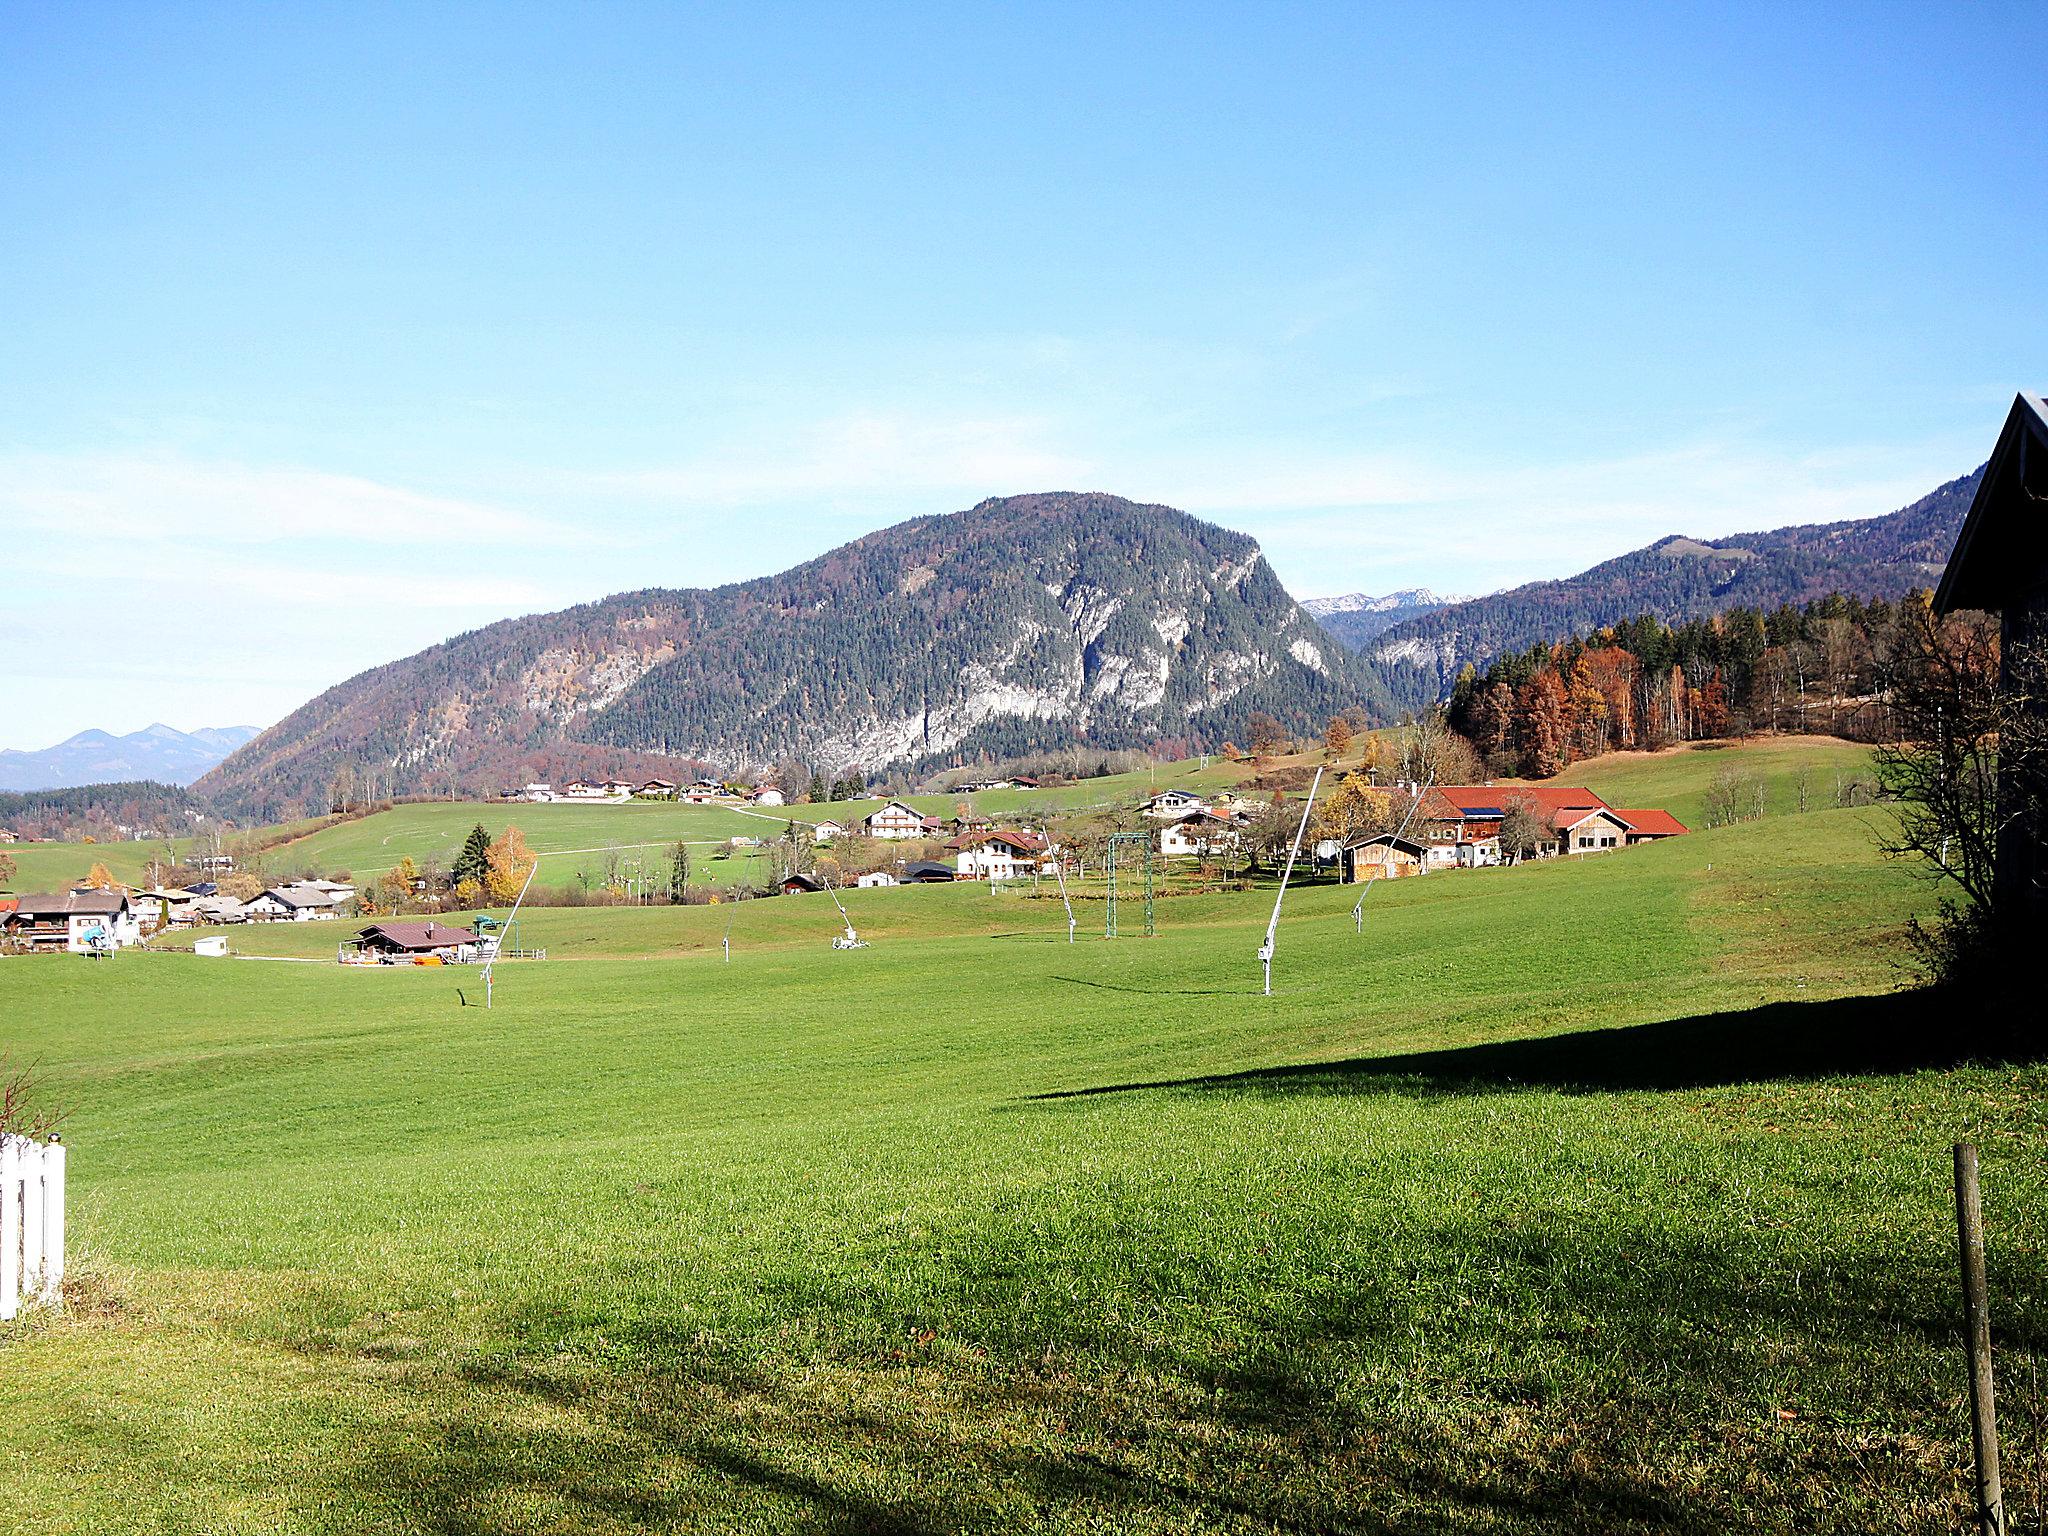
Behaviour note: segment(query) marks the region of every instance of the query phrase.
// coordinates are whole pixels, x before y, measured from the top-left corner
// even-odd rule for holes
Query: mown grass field
[[[2041,1069],[1952,1065],[1958,1023],[1889,993],[1897,930],[1927,894],[1870,850],[1875,813],[1830,809],[1566,864],[1434,876],[1375,888],[1355,934],[1345,887],[1291,895],[1273,999],[1257,995],[1264,894],[1176,899],[1159,938],[1066,944],[1058,905],[956,887],[852,893],[869,950],[833,953],[830,902],[534,913],[558,962],[502,968],[495,1010],[459,1006],[475,975],[158,956],[0,961],[5,1038],[71,1107],[77,1276],[69,1311],[0,1336],[0,1451],[11,1518],[37,1532],[1216,1531],[1873,1531],[1958,1525],[1966,1468],[1946,1147],[1965,1134],[1984,1145],[1996,1314],[2009,1380],[2023,1380],[2047,1344],[2048,1183]],[[2023,1508],[2032,1432],[2014,1395],[2008,1464]],[[263,940],[330,943],[335,925],[278,926]]]

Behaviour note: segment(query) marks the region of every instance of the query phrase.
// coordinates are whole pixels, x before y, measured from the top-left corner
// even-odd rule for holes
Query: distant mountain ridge
[[[1841,592],[1867,599],[1896,599],[1914,588],[1937,583],[1983,471],[1981,466],[1897,511],[1872,518],[1790,527],[1705,540],[1675,534],[1563,580],[1532,583],[1403,619],[1358,644],[1396,700],[1411,706],[1445,696],[1461,669],[1537,643],[1591,630],[1647,613],[1671,624],[1703,618],[1740,606],[1772,608]]]
[[[1392,626],[1469,599],[1457,596],[1441,596],[1426,588],[1409,588],[1378,596],[1361,593],[1303,600],[1302,607],[1322,624],[1323,628],[1352,650],[1361,650],[1368,641]]]
[[[340,774],[370,769],[385,793],[499,788],[528,774],[626,771],[654,757],[759,769],[792,757],[824,772],[1011,756],[1077,745],[1124,747],[1155,738],[1213,746],[1244,737],[1251,714],[1263,711],[1298,729],[1318,729],[1333,712],[1378,700],[1371,670],[1322,631],[1282,587],[1253,540],[1171,509],[1098,493],[1050,493],[1003,498],[886,528],[780,574],[715,589],[644,589],[556,613],[502,621],[362,674],[327,691],[233,755],[197,786],[236,815],[277,815],[320,802]]]
[[[189,785],[259,733],[260,727],[205,727],[189,733],[158,723],[120,737],[99,729],[87,729],[50,748],[36,750],[0,749],[0,791],[17,792],[72,788],[93,784],[146,780],[178,786]]]

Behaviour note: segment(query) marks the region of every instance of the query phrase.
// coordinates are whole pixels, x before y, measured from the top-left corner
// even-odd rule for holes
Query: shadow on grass
[[[1257,995],[1259,989],[1250,987],[1236,988],[1188,988],[1134,985],[1055,974],[1049,980],[1087,988],[1151,996],[1216,996]]]
[[[2013,1030],[1980,1024],[1958,998],[1918,991],[1812,1002],[1789,1002],[1639,1025],[1428,1051],[1248,1070],[1229,1074],[1104,1085],[1030,1095],[1036,1101],[1173,1089],[1282,1094],[1368,1092],[1399,1085],[1465,1092],[1530,1086],[1584,1092],[1681,1090],[1777,1080],[1893,1073],[2023,1057]]]

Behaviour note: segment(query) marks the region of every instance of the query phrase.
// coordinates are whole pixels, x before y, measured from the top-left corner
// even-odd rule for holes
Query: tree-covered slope
[[[1495,655],[1648,613],[1671,624],[1708,616],[1738,605],[1766,609],[1840,593],[1888,600],[1937,581],[1981,475],[1981,468],[1886,516],[1700,540],[1674,535],[1563,580],[1538,582],[1446,607],[1389,628],[1364,646],[1395,698],[1410,703],[1442,696],[1467,662],[1482,666]]]
[[[489,626],[351,679],[313,700],[209,774],[199,788],[239,811],[276,814],[317,801],[339,773],[371,772],[385,791],[491,787],[528,772],[631,772],[654,756],[757,768],[793,756],[827,771],[1086,744],[1127,745],[1156,736],[1212,745],[1242,733],[1255,710],[1306,727],[1349,705],[1375,702],[1376,679],[1292,601],[1250,539],[1172,510],[1099,494],[1055,493],[991,500],[963,513],[921,518],[875,533],[782,574],[715,589],[653,589]]]

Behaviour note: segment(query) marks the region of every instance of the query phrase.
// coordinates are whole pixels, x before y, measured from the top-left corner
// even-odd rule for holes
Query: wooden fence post
[[[0,1321],[11,1320],[17,1313],[20,1276],[21,1224],[20,1165],[15,1137],[0,1133]]]
[[[1969,1142],[1954,1144],[1955,1186],[1974,1458],[1977,1523],[1981,1536],[2006,1536],[1996,1416],[1977,1151]]]

